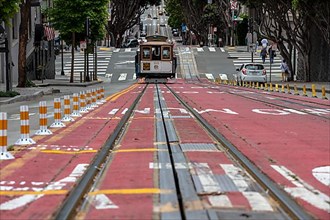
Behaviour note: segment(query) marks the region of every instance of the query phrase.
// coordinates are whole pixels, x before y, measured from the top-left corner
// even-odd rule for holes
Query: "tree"
[[[28,27],[31,20],[30,19],[31,1],[33,0],[27,0],[22,2],[20,5],[21,22],[19,28],[19,44],[18,65],[18,83],[17,87],[26,87],[27,76],[26,75],[26,49],[28,38]]]
[[[295,49],[298,51],[299,55],[298,75],[301,80],[307,81],[311,81],[312,77],[312,65],[315,65],[312,61],[313,44],[318,43],[318,41],[322,41],[329,42],[329,18],[329,1],[314,0],[313,3],[309,0],[269,0],[265,1],[261,0],[242,0],[240,1],[255,9],[257,13],[256,22],[262,36],[266,37],[277,43],[279,47],[281,55],[287,60],[290,68],[292,71],[294,65],[291,61],[295,54]],[[314,80],[318,80],[321,78],[327,78],[322,76],[322,72],[327,71],[330,61],[317,63],[320,77],[319,79],[314,78]],[[328,58],[330,45],[328,44],[323,46],[319,44],[319,55],[321,52]],[[307,3],[313,6],[310,12],[306,5]],[[310,31],[316,27],[317,31]],[[321,69],[319,65],[325,65]],[[318,13],[321,15],[316,15]]]
[[[11,18],[18,12],[19,8],[19,2],[20,4],[21,0],[0,0],[0,24],[3,20],[6,23],[8,23],[9,19]]]
[[[61,38],[67,42],[70,42],[72,46],[71,55],[71,67],[70,82],[73,83],[74,69],[74,51],[76,46],[77,40],[84,38],[85,30],[85,22],[88,16],[91,22],[91,38],[94,42],[99,39],[102,39],[105,33],[106,20],[108,16],[107,9],[108,0],[69,0],[71,1],[63,0],[54,0],[54,7],[48,10],[48,14],[50,19],[54,26],[61,34]],[[78,34],[79,38],[75,38]]]
[[[141,14],[143,14],[145,10],[148,5],[159,5],[161,0],[128,0],[124,1],[120,0],[111,0],[111,17],[108,23],[108,29],[110,33],[114,36],[112,44],[117,47],[121,46],[123,39],[123,35],[125,31],[130,29],[134,26],[139,23]]]

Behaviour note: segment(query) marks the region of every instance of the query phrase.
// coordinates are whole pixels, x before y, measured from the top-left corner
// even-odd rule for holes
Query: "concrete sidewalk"
[[[79,80],[76,80],[72,83],[70,83],[70,79],[69,76],[56,75],[54,79],[46,79],[42,81],[40,80],[35,80],[31,81],[37,86],[33,87],[19,88],[14,85],[12,90],[17,92],[21,94],[20,95],[13,97],[0,97],[0,106],[6,104],[8,104],[16,102],[22,102],[32,100],[38,97],[45,95],[59,92],[61,88],[66,87],[86,87],[97,84],[103,83],[103,81],[97,80],[99,81],[84,82],[80,83]],[[6,92],[6,87],[5,83],[0,83],[0,91]]]

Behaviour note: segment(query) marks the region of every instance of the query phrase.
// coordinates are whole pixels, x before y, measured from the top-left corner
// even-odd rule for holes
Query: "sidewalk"
[[[0,106],[6,104],[17,102],[22,102],[32,100],[36,98],[41,96],[59,92],[63,87],[86,87],[104,82],[99,80],[98,81],[84,82],[80,83],[77,79],[72,83],[69,82],[70,80],[69,76],[55,75],[55,79],[46,79],[42,81],[38,80],[31,81],[38,87],[33,87],[19,88],[14,85],[12,90],[21,94],[14,97],[0,97]],[[0,91],[6,92],[6,87],[5,83],[0,83]]]

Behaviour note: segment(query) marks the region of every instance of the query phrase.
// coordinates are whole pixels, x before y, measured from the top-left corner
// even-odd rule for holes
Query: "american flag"
[[[55,37],[55,32],[54,28],[47,26],[45,26],[44,29],[44,35],[46,40],[49,41],[53,40]]]

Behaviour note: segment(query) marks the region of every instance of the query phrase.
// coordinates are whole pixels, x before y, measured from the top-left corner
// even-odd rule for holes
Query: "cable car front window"
[[[153,46],[152,49],[152,60],[161,60],[161,52],[160,54],[161,49],[160,46]]]

